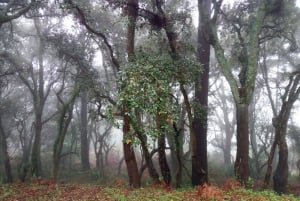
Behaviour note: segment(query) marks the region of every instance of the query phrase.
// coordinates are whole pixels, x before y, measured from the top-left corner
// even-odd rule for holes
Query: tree
[[[208,94],[209,78],[210,56],[210,47],[208,35],[209,25],[205,19],[209,18],[211,14],[211,0],[198,0],[199,21],[198,30],[198,38],[197,55],[199,61],[202,66],[202,71],[198,75],[195,82],[195,96],[194,119],[193,119],[194,135],[193,139],[195,140],[192,145],[193,145],[192,158],[192,185],[202,185],[208,182],[208,173],[207,150],[207,127],[208,105]]]
[[[221,109],[221,111],[217,110],[218,109],[213,109],[212,123],[214,128],[217,126],[220,128],[220,131],[216,133],[216,138],[210,143],[218,148],[222,150],[223,152],[224,163],[225,167],[229,167],[232,163],[232,157],[231,153],[232,147],[232,139],[235,132],[235,126],[236,121],[235,116],[230,114],[234,114],[235,108],[230,106],[233,102],[232,98],[229,93],[226,93],[226,86],[224,82],[225,80],[218,76],[213,79],[220,80],[220,83],[215,82],[216,88],[212,93],[213,99],[210,104],[215,104],[210,107],[214,108],[217,107]]]
[[[1,0],[0,3],[2,4],[0,8],[0,29],[2,25],[20,17],[28,12],[32,7],[38,3],[36,0],[32,0],[29,2],[20,1],[12,0]]]
[[[210,42],[214,49],[216,58],[221,67],[222,72],[229,84],[234,100],[236,107],[237,131],[237,148],[235,166],[235,174],[237,179],[244,185],[246,185],[249,177],[249,121],[248,108],[253,96],[258,66],[260,48],[260,44],[270,39],[274,38],[274,32],[278,32],[265,25],[276,18],[271,17],[283,10],[283,4],[277,4],[276,2],[262,1],[257,2],[243,1],[236,4],[234,9],[227,13],[221,12],[221,7],[222,1],[214,1],[214,14],[211,19],[206,19],[206,23],[209,23],[210,28],[209,32]],[[229,25],[231,28],[228,33],[232,33],[236,38],[231,47],[231,57],[225,56],[229,52],[225,52],[225,49],[220,40],[217,27],[217,20],[221,13],[225,20],[229,23],[223,25],[225,26]],[[234,76],[233,69],[234,66],[238,67],[239,71],[238,79]],[[276,20],[275,24],[278,25],[278,29],[282,30],[283,24],[279,24]]]
[[[281,96],[281,104],[279,108],[276,108],[271,89],[268,77],[269,77],[266,56],[263,58],[265,58],[262,66],[263,76],[267,90],[269,99],[271,106],[273,114],[272,124],[275,129],[275,135],[273,143],[270,151],[270,155],[268,160],[268,164],[267,171],[265,177],[265,183],[268,184],[270,179],[273,159],[276,147],[278,147],[278,163],[275,171],[273,177],[274,190],[280,194],[286,192],[287,183],[288,177],[288,147],[286,138],[287,134],[287,126],[291,111],[295,102],[297,101],[300,93],[300,72],[299,74],[300,65],[293,64],[292,59],[288,55],[284,54],[284,56],[293,68],[293,71],[288,73],[288,79],[287,84],[283,89]]]
[[[13,182],[13,178],[12,173],[10,159],[8,151],[8,144],[7,140],[8,134],[7,130],[4,126],[5,122],[3,117],[5,117],[4,114],[8,112],[6,111],[5,113],[5,104],[2,103],[5,101],[3,97],[2,98],[3,90],[1,85],[0,88],[0,96],[2,104],[0,106],[0,155],[2,159],[4,167],[5,173],[4,181],[9,183]],[[2,84],[1,82],[0,85]]]
[[[132,146],[132,141],[130,141],[130,117],[127,113],[128,111],[128,107],[125,103],[122,107],[123,119],[123,142],[124,156],[127,167],[127,170],[129,178],[129,185],[136,188],[141,186],[140,179],[138,173],[138,169],[136,160],[134,150]],[[138,6],[138,0],[128,0],[127,5],[125,9],[127,17],[129,22],[127,26],[127,48],[126,48],[129,61],[133,61],[131,60],[134,59],[134,54],[135,54],[134,50],[135,34],[137,15],[138,10],[136,9]]]

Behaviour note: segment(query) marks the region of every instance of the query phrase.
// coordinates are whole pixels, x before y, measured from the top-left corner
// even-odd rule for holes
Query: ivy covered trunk
[[[248,120],[248,104],[243,103],[239,103],[236,107],[237,129],[237,146],[236,159],[234,167],[234,170],[236,178],[240,181],[242,185],[246,185],[248,181],[249,171],[249,141]]]
[[[130,131],[130,124],[131,120],[129,114],[128,116],[128,112],[129,108],[124,104],[122,109],[123,109],[122,113],[123,117],[123,146],[125,162],[127,166],[127,170],[129,179],[129,183],[132,187],[136,188],[140,187],[141,184],[135,155],[131,140]],[[137,8],[138,6],[138,0],[127,0],[127,5],[125,9],[126,15],[128,16],[127,35],[127,52],[129,61],[132,61],[134,54],[135,32],[136,21],[138,12]]]

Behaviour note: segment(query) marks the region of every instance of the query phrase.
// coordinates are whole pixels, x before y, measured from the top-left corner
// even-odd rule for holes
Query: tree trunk
[[[234,133],[228,133],[226,132],[225,144],[224,151],[224,164],[227,168],[230,164],[231,166],[231,142],[233,134]]]
[[[144,132],[143,130],[143,126],[141,120],[141,115],[139,110],[135,108],[136,123],[133,123],[133,126],[138,138],[140,141],[143,153],[149,173],[150,176],[155,184],[159,183],[159,175],[156,170],[152,160],[152,157],[147,146],[147,137],[145,134],[141,133],[141,131]],[[140,174],[140,178],[142,175],[143,174]]]
[[[1,147],[0,153],[1,151],[2,152],[4,165],[5,175],[5,182],[11,183],[12,181],[13,183],[13,179],[11,170],[11,166],[9,157],[7,147],[7,140],[4,128],[3,127],[2,118],[0,115],[0,149]],[[1,153],[0,154],[1,156]]]
[[[158,139],[158,147],[159,163],[162,176],[165,183],[165,184],[170,185],[171,183],[171,173],[167,160],[165,150],[165,136],[164,132],[163,132],[159,134]]]
[[[130,129],[130,117],[124,113],[123,118],[123,144],[124,156],[125,162],[127,166],[127,170],[129,179],[129,185],[135,188],[136,188],[140,187],[141,183],[140,182],[140,178],[138,172],[138,168],[134,151],[130,138],[131,138],[130,133],[129,135]]]
[[[81,94],[81,123],[80,125],[81,133],[80,137],[81,141],[81,165],[83,170],[88,170],[90,169],[89,154],[89,147],[88,132],[87,128],[88,120],[87,108],[88,100],[88,92],[86,91],[82,91]]]
[[[35,128],[34,133],[35,131],[34,139],[31,156],[31,175],[34,176],[38,177],[41,176],[42,169],[41,160],[41,149],[40,151],[41,145],[41,141],[42,123],[42,116],[41,111],[37,111],[36,113],[35,124]]]
[[[248,120],[248,105],[246,104],[240,103],[238,104],[237,105],[237,115],[236,113],[237,121],[237,148],[236,159],[234,167],[234,170],[236,178],[240,181],[242,185],[246,185],[248,181],[249,173],[249,141]]]
[[[194,149],[197,153],[193,153],[194,157],[192,157],[192,185],[202,185],[208,182],[207,145],[207,124],[208,92],[209,78],[210,56],[210,44],[207,37],[208,25],[205,21],[204,17],[205,18],[210,16],[211,0],[198,0],[199,19],[198,34],[198,44],[197,53],[200,64],[202,64],[203,70],[200,74],[196,81],[195,86],[195,102],[194,115],[193,126],[195,131],[195,135],[194,139],[197,140],[192,144],[197,147]]]
[[[35,20],[34,23],[35,23],[35,27],[39,36],[39,44],[38,65],[39,66],[38,73],[38,85],[37,89],[35,85],[35,89],[33,94],[32,92],[33,97],[35,116],[35,135],[32,149],[31,160],[31,165],[32,167],[31,174],[38,177],[41,176],[42,171],[41,156],[41,137],[43,125],[42,117],[46,98],[44,92],[44,65],[43,56],[45,48],[45,42],[40,34],[40,24],[39,20]]]
[[[135,130],[140,141],[144,157],[145,157],[146,164],[149,172],[149,174],[155,184],[159,183],[159,175],[156,170],[152,160],[152,158],[147,146],[147,141],[146,136],[139,132],[138,129],[135,129]],[[139,175],[142,176],[142,175],[143,174]]]
[[[271,147],[267,163],[267,168],[264,180],[264,184],[267,186],[269,185],[272,172],[272,166],[275,153],[278,141],[278,138],[275,132],[275,138]]]
[[[289,116],[292,106],[290,104],[286,104],[284,103],[281,108],[281,109],[280,113],[278,117],[274,118],[273,125],[275,128],[275,136],[277,137],[278,153],[279,154],[277,166],[273,176],[273,187],[276,192],[280,194],[285,193],[286,193],[286,189],[288,180],[288,149],[286,139],[287,124]]]
[[[133,147],[131,141],[130,142],[131,137],[129,133],[130,133],[130,121],[131,121],[130,117],[126,114],[129,109],[126,105],[123,105],[123,112],[122,110],[123,116],[123,146],[125,162],[127,166],[127,170],[129,179],[129,183],[131,187],[137,188],[141,186],[140,179],[136,159]],[[125,9],[125,11],[129,19],[127,20],[129,20],[127,28],[127,54],[130,62],[133,58],[134,54],[135,32],[136,20],[138,12],[137,8],[138,6],[138,0],[127,0],[127,5]]]
[[[184,156],[183,149],[183,145],[184,127],[184,122],[185,124],[184,117],[186,115],[182,115],[180,121],[180,128],[177,128],[177,126],[175,122],[173,122],[173,127],[175,134],[174,138],[175,154],[177,162],[176,164],[175,175],[175,184],[176,188],[177,188],[181,187],[182,179],[183,160],[183,154]]]
[[[68,130],[69,125],[71,121],[73,114],[73,107],[75,99],[78,93],[74,93],[68,102],[62,106],[62,110],[59,116],[58,123],[58,132],[54,143],[53,150],[53,177],[56,181],[58,178],[59,168],[61,159],[61,155],[63,147],[64,140]]]
[[[288,180],[288,149],[286,140],[284,134],[282,138],[282,139],[279,140],[278,149],[279,149],[278,153],[279,152],[278,164],[273,176],[273,179],[274,189],[278,194],[286,193],[287,184]]]

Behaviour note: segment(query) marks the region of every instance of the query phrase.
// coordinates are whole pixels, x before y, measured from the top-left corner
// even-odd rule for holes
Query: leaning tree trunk
[[[236,178],[240,181],[242,185],[246,185],[248,181],[249,171],[249,164],[248,166],[249,158],[249,141],[248,120],[248,104],[237,104],[236,108],[237,108],[236,112],[237,124],[237,148],[236,159],[234,167],[234,170]]]
[[[145,157],[146,164],[149,172],[149,174],[155,184],[159,183],[159,175],[156,170],[154,164],[152,160],[152,157],[147,147],[147,142],[146,144],[145,136],[141,136],[141,134],[138,134],[138,138],[140,139],[144,157]]]
[[[68,130],[69,125],[72,119],[73,113],[73,107],[76,96],[77,98],[78,92],[73,92],[72,96],[68,102],[64,104],[63,102],[62,110],[59,116],[58,123],[58,132],[54,143],[53,150],[53,177],[56,181],[58,177],[60,163],[64,140]]]

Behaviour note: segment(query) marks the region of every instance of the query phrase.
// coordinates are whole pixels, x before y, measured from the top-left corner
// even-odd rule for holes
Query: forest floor
[[[81,200],[84,201],[92,201],[96,200],[105,201],[130,201],[153,200],[172,201],[183,200],[187,201],[200,200],[224,200],[237,201],[241,200],[254,201],[265,201],[269,200],[280,201],[287,201],[296,200],[300,201],[300,183],[293,183],[288,186],[289,194],[280,196],[269,190],[261,190],[261,182],[254,182],[253,186],[255,190],[241,188],[235,181],[229,180],[221,187],[213,186],[206,186],[199,188],[190,188],[172,189],[162,185],[156,185],[135,189],[128,188],[126,182],[123,180],[116,180],[109,185],[84,184],[80,183],[56,183],[50,180],[36,179],[26,183],[15,183],[7,185],[0,185],[0,201],[42,201],[46,200],[69,201]]]

